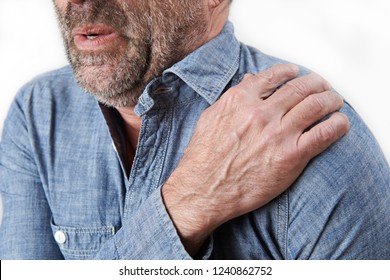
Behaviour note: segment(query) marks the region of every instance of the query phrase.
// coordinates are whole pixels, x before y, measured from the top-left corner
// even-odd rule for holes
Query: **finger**
[[[281,120],[300,133],[302,132],[315,123],[331,113],[332,113],[341,109],[344,103],[343,99],[337,94],[333,92],[328,91],[321,93],[313,94],[306,98],[287,113]]]
[[[338,112],[333,114],[330,118],[318,124],[313,127],[308,131],[302,134],[297,143],[299,151],[304,158],[308,160],[322,152],[348,132],[350,125],[347,116]]]
[[[320,76],[318,74],[312,73],[292,80],[288,82],[274,93],[267,101],[274,110],[278,110],[277,114],[278,113],[283,115],[285,114],[310,95],[330,90],[331,88],[330,84]]]
[[[257,74],[245,74],[243,81],[237,86],[241,86],[244,89],[246,93],[256,98],[264,99],[274,92],[276,88],[280,86],[286,82],[294,78],[298,75],[299,69],[296,65],[290,64],[279,64],[272,67],[264,71]]]

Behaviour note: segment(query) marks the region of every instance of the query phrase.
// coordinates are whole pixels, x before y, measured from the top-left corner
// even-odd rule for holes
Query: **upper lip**
[[[72,35],[74,36],[81,35],[85,36],[90,35],[106,35],[111,34],[116,32],[113,28],[103,24],[90,24],[92,25],[87,25],[80,27],[74,28],[72,31]]]

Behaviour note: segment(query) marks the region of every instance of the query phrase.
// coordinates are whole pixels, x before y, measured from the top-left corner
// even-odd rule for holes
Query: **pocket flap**
[[[115,226],[82,227],[75,227],[56,225],[52,219],[51,225],[53,236],[59,247],[65,259],[87,259],[91,257],[99,250],[101,245],[115,234]]]

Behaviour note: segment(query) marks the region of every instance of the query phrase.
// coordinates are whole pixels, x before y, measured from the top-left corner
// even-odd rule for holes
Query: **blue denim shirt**
[[[120,117],[115,110],[102,106],[76,84],[71,68],[67,67],[41,76],[24,86],[16,97],[5,123],[0,150],[0,188],[4,205],[3,221],[0,230],[0,259],[191,259],[184,248],[162,201],[160,189],[177,165],[190,139],[200,114],[211,105],[230,87],[238,83],[246,72],[257,73],[283,61],[260,52],[237,41],[231,23],[227,23],[221,34],[167,70],[146,87],[135,109],[136,113],[143,118],[137,151],[129,177],[125,172],[127,163],[124,159],[124,144]],[[373,136],[353,109],[347,103],[342,110],[351,120],[351,130],[346,136],[312,161],[290,189],[262,208],[228,222],[216,230],[202,248],[199,258],[211,259],[390,259],[390,175],[389,166]],[[301,68],[301,75],[309,72]]]

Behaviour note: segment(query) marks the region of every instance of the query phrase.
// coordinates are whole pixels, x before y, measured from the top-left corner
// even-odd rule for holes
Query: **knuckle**
[[[270,114],[268,110],[265,110],[263,106],[259,105],[257,106],[253,106],[252,108],[248,108],[248,121],[251,123],[255,124],[260,127],[266,127],[271,123],[272,119],[272,114]]]
[[[289,147],[284,147],[286,148],[281,148],[277,151],[275,151],[274,156],[275,163],[279,168],[280,169],[289,172],[294,169],[296,168],[296,167],[299,163],[301,159],[299,154],[297,150],[293,148]]]
[[[289,149],[285,151],[284,151],[283,155],[284,157],[283,162],[286,167],[286,169],[293,169],[294,167],[297,163],[300,160],[298,155],[295,150]]]
[[[305,76],[306,79],[312,83],[317,85],[321,85],[322,88],[324,88],[324,90],[329,90],[331,87],[329,82],[325,80],[322,76],[318,74],[313,72]]]
[[[308,105],[309,103],[308,109],[316,115],[322,115],[326,113],[328,105],[327,104],[327,100],[326,98],[322,98],[319,94],[313,94],[315,95],[310,95],[307,99]]]
[[[236,87],[238,87],[238,88],[246,91],[250,91],[254,89],[256,85],[256,78],[254,74],[246,73],[248,74],[245,74],[242,80]]]
[[[242,81],[245,81],[252,78],[254,75],[255,74],[250,73],[246,73],[243,77]]]
[[[267,69],[269,70],[266,70],[257,74],[255,77],[261,81],[267,84],[273,84],[274,80],[274,73],[271,69]]]
[[[306,76],[312,80],[316,81],[320,83],[324,83],[328,84],[326,80],[320,75],[314,72],[311,73],[306,75]]]
[[[236,86],[231,88],[225,93],[221,96],[221,100],[222,98],[227,99],[231,99],[238,95],[242,92],[246,90],[245,89],[241,87],[240,86],[241,85]]]
[[[338,109],[342,108],[344,104],[344,99],[339,95],[333,92],[330,92],[331,95],[332,93],[332,97],[334,101],[337,106]]]
[[[265,119],[265,115],[263,109],[262,111],[261,106],[255,106],[257,107],[253,107],[248,110],[249,111],[248,116],[251,121],[256,121],[263,120]]]
[[[308,92],[308,88],[304,81],[301,79],[295,79],[286,83],[285,87],[290,91],[302,98],[306,98],[306,94],[304,93]]]
[[[244,74],[244,78],[248,78],[246,79],[250,78],[248,79],[255,77],[256,75],[256,73],[249,72]]]
[[[324,89],[322,90],[327,91],[331,90],[332,87],[331,84],[320,75],[316,73],[312,73],[308,75],[309,79],[310,77],[313,83],[317,83],[318,87]]]
[[[336,135],[335,130],[333,126],[328,124],[323,124],[323,125],[320,130],[319,128],[317,135],[317,138],[320,143],[327,143],[331,142],[334,139],[335,133]]]
[[[226,97],[229,98],[234,97],[238,95],[239,96],[242,94],[244,94],[249,90],[247,81],[242,81],[242,82],[232,87],[225,92],[222,96],[222,97]]]
[[[231,105],[238,105],[242,99],[242,93],[243,95],[245,91],[246,90],[237,86],[233,88],[232,88],[224,94],[222,96],[219,101],[219,103],[223,103],[226,106],[230,104]]]

